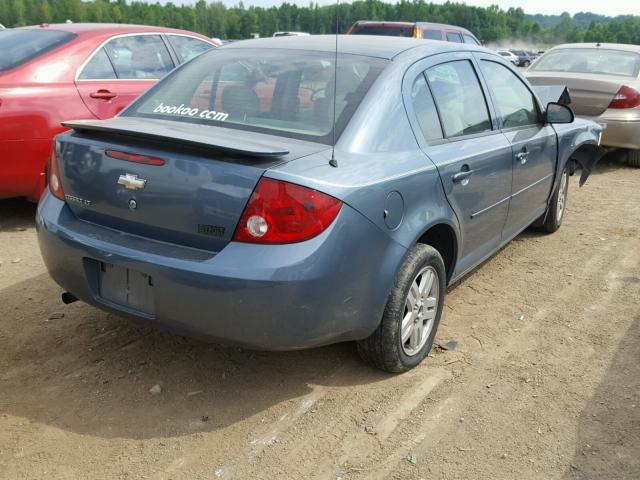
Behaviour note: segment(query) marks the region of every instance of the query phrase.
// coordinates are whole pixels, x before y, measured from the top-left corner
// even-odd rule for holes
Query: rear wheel
[[[427,355],[431,349],[442,311],[446,285],[445,281],[446,275],[443,261],[438,251],[431,246],[419,244],[413,247],[396,275],[393,287],[389,295],[381,323],[371,336],[357,343],[359,355],[367,362],[383,370],[396,373],[406,371],[418,365]]]
[[[627,163],[632,166],[638,168],[640,168],[640,150],[628,150],[627,157]]]
[[[529,67],[531,62],[527,60],[523,62],[523,67]]]

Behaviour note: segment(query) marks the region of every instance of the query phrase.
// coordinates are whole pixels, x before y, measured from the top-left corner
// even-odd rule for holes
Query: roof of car
[[[418,21],[418,22],[385,21],[361,20],[354,23],[361,25],[361,24],[374,25],[388,25],[407,26],[407,27],[416,25],[423,27],[432,27],[436,29],[445,29],[458,31],[473,34],[469,30],[459,26],[455,25],[440,23]]]
[[[88,36],[94,34],[99,35],[103,34],[118,33],[157,32],[175,32],[184,33],[187,31],[165,27],[158,27],[141,25],[125,24],[93,23],[61,23],[55,24],[48,24],[34,25],[20,28],[29,29],[45,29],[69,32],[79,35]],[[193,35],[200,36],[199,34],[193,32]]]
[[[598,48],[615,50],[628,51],[640,53],[640,46],[636,45],[625,44],[605,43],[573,43],[569,44],[562,44],[554,47],[550,50],[562,49],[564,48],[587,49],[591,49]]]
[[[475,49],[479,48],[468,44],[400,37],[357,35],[337,35],[338,53],[361,55],[387,59],[391,59],[404,51],[419,47],[428,55],[438,53],[466,49]],[[334,52],[336,48],[336,35],[312,35],[308,36],[274,37],[240,41],[225,45],[219,48],[226,49],[246,48],[287,49],[304,50],[326,52]]]

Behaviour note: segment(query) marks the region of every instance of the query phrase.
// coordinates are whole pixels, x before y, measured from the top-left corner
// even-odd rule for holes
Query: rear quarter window
[[[181,62],[185,62],[206,51],[214,47],[210,44],[200,39],[182,35],[175,35],[169,34],[167,36],[172,46],[180,58]]]
[[[14,68],[27,62],[73,40],[76,36],[75,34],[61,31],[42,29],[8,29],[4,30],[0,30],[0,63],[0,71],[5,71]]]

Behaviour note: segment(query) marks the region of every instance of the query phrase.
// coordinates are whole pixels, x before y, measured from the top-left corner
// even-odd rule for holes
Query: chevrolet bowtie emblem
[[[117,183],[124,186],[126,189],[135,190],[142,189],[145,187],[146,181],[145,179],[139,179],[137,175],[128,173],[124,175],[120,175]]]

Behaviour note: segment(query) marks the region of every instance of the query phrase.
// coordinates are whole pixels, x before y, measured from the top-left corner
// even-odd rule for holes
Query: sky
[[[581,11],[613,16],[628,14],[640,15],[640,0],[464,0],[460,2],[468,5],[485,6],[496,4],[505,9],[512,7],[521,7],[526,13],[533,14],[540,13],[558,15],[567,10],[572,15]],[[245,6],[253,5],[266,7],[280,4],[283,0],[242,0]],[[305,6],[309,5],[309,0],[288,0],[289,3]],[[222,0],[226,5],[236,5],[238,0]],[[336,0],[316,0],[321,4],[333,4]],[[183,0],[175,3],[194,3],[196,0]],[[426,0],[436,3],[444,3],[445,0]]]

